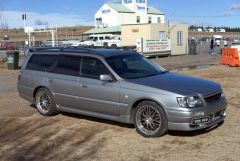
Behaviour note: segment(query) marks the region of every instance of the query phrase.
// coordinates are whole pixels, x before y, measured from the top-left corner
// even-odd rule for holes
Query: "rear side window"
[[[39,71],[44,71],[48,69],[53,63],[57,57],[57,55],[48,55],[38,54],[34,54],[34,56],[33,54],[27,64],[26,69],[30,70]]]
[[[93,58],[83,58],[81,70],[81,76],[83,77],[95,79],[99,79],[100,77],[100,75],[105,74],[110,74],[108,70],[105,66],[100,60]]]
[[[51,70],[51,73],[62,74],[64,75],[79,76],[80,68],[81,59],[80,57],[68,56],[60,56],[58,60],[58,62],[55,67]]]

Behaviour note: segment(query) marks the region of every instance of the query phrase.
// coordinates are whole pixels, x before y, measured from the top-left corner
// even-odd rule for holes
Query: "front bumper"
[[[183,111],[169,110],[165,111],[167,112],[168,120],[168,129],[170,130],[185,131],[192,131],[209,128],[210,127],[215,125],[225,120],[226,114],[227,102],[225,97],[221,97],[217,102],[207,104],[206,106],[200,108],[192,109],[183,109]],[[193,120],[203,119],[208,118],[206,122],[201,122],[197,123]]]

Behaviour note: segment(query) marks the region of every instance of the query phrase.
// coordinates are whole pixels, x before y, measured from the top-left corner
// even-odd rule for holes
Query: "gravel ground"
[[[161,58],[153,59],[153,60],[161,65],[167,69],[172,70],[177,68],[181,68],[195,66],[211,65],[215,65],[219,64],[220,60],[220,55],[212,56],[208,54],[198,54],[200,55],[195,55],[177,56],[173,57]]]
[[[119,161],[157,161],[170,160],[193,161],[197,160],[216,161],[235,161],[239,160],[240,146],[240,128],[239,123],[240,103],[238,98],[240,94],[239,88],[240,86],[240,72],[239,68],[231,68],[219,65],[203,68],[205,69],[185,70],[175,70],[176,72],[212,80],[222,84],[229,101],[228,114],[224,124],[205,131],[195,132],[178,132],[172,131],[160,138],[148,139],[144,138],[137,134],[133,126],[118,123],[110,121],[77,115],[67,114],[60,114],[54,117],[41,117],[32,106],[27,102],[18,97],[16,86],[17,75],[19,71],[7,71],[0,68],[0,161],[21,161],[28,160],[35,161],[54,160],[80,161],[78,160],[95,161],[106,161],[110,160]],[[164,58],[169,60],[158,60],[159,62],[163,61],[167,65],[166,61],[171,65],[172,58]],[[175,65],[175,69],[180,67]],[[178,59],[184,59],[179,57]]]

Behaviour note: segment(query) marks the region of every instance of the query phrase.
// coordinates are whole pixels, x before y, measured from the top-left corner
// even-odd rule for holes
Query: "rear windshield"
[[[39,71],[44,71],[48,69],[50,67],[57,57],[57,55],[49,55],[39,54],[35,54],[33,55],[32,55],[27,64],[26,69],[30,70]]]

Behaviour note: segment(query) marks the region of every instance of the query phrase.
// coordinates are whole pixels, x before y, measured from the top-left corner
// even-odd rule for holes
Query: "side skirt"
[[[62,112],[66,112],[75,114],[79,114],[88,116],[93,117],[104,119],[114,121],[128,124],[132,124],[131,120],[130,122],[130,117],[124,116],[118,116],[103,114],[104,113],[91,112],[79,109],[71,108],[57,105],[57,110]]]

